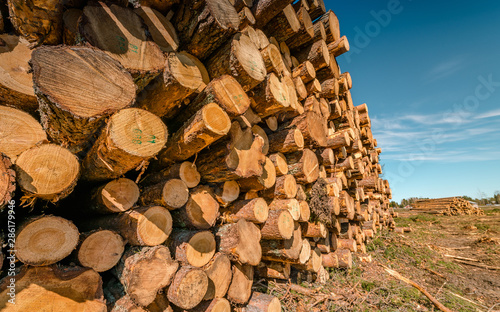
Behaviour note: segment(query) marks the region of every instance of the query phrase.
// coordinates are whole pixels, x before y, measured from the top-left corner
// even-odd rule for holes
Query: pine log
[[[173,304],[182,309],[191,309],[198,305],[203,299],[208,287],[208,278],[203,270],[189,266],[184,266],[177,272],[167,293],[169,301]]]
[[[66,197],[72,192],[76,184],[80,174],[80,165],[76,156],[64,148],[54,144],[42,144],[33,147],[21,153],[17,158],[15,166],[18,186],[29,196],[35,197],[54,202]]]
[[[79,264],[85,267],[93,268],[96,272],[103,272],[111,269],[118,263],[124,252],[124,248],[126,243],[121,236],[112,231],[106,230],[98,230],[81,234],[80,243],[77,248],[76,253]]]
[[[213,52],[230,38],[234,34],[238,31],[240,22],[239,16],[235,8],[230,4],[228,0],[208,0],[206,1],[182,1],[174,17],[173,22],[177,29],[182,49],[202,60],[206,59]]]
[[[216,236],[220,251],[227,254],[231,260],[236,261],[243,264],[256,265],[260,262],[262,254],[259,242],[261,238],[261,233],[258,227],[254,224],[241,219],[237,223],[227,224],[218,228],[216,232]]]
[[[296,117],[282,126],[287,127],[297,127],[301,132],[303,136],[304,140],[304,146],[309,147],[323,147],[327,146],[327,139],[326,132],[327,134],[326,120],[319,114],[313,111],[308,111]]]
[[[309,45],[316,41],[321,40],[326,40],[326,33],[324,25],[321,21],[317,21],[313,24],[311,20],[309,13],[308,16],[309,22],[311,26],[309,26],[311,30],[306,32],[305,29],[301,31],[297,34],[287,40],[286,43],[290,50],[295,51],[293,50],[298,50],[302,47]],[[305,9],[304,7],[300,9]]]
[[[286,155],[289,169],[289,174],[293,175],[298,183],[312,183],[318,179],[319,175],[319,165],[318,160],[314,152],[308,149],[304,149],[304,150]]]
[[[206,274],[208,278],[208,288],[203,300],[211,300],[215,298],[223,298],[226,294],[230,284],[232,277],[231,263],[228,257],[223,253],[218,252],[214,256],[210,262],[206,265],[205,265],[203,269]]]
[[[167,294],[166,296],[165,292],[161,292],[159,293],[158,293],[155,299],[152,303],[147,306],[145,311],[152,312],[173,312],[173,310],[168,301]]]
[[[147,186],[159,183],[160,182],[171,179],[180,179],[185,183],[188,188],[194,188],[199,184],[201,177],[197,169],[196,165],[188,161],[182,161],[174,164],[160,171],[153,172],[145,176],[140,182],[143,185]]]
[[[148,83],[162,72],[165,63],[165,59],[159,47],[153,42],[147,40],[146,31],[146,27],[141,19],[133,10],[121,7],[113,4],[109,6],[101,2],[95,2],[83,8],[83,14],[79,23],[79,29],[82,36],[92,45],[104,51],[109,55],[121,63],[131,74],[140,91],[148,84]]]
[[[103,129],[99,137],[83,161],[83,166],[84,170],[83,175],[84,179],[91,181],[97,181],[117,178],[131,170],[145,164],[148,160],[156,155],[166,143],[168,134],[166,126],[159,117],[142,109],[132,108],[124,109],[115,114],[109,119],[107,124]]]
[[[286,240],[265,240],[261,241],[262,255],[263,260],[283,262],[296,262],[299,258],[303,245],[303,240],[301,234],[301,228],[298,222],[295,222],[294,229],[293,233],[291,238]]]
[[[278,47],[273,44],[268,44],[266,47],[260,50],[266,69],[267,73],[271,73],[272,72],[279,76],[283,75],[286,69],[284,63],[281,53]]]
[[[292,76],[294,78],[300,78],[303,82],[304,84],[314,80],[316,77],[316,72],[312,63],[306,60],[306,61],[302,63],[297,67],[293,69]]]
[[[357,252],[357,247],[356,240],[352,239],[344,239],[340,238],[338,239],[337,240],[337,244],[338,248],[351,250],[349,251],[353,252]]]
[[[330,65],[330,55],[325,40],[318,40],[309,46],[305,47],[299,51],[295,53],[297,60],[301,63],[306,61],[306,60],[310,61],[313,65],[316,71],[317,71]]]
[[[256,21],[255,28],[261,28],[274,18],[277,15],[288,5],[293,1],[289,0],[257,0],[252,7],[252,11],[255,17]]]
[[[333,78],[325,80],[321,83],[321,89],[320,96],[327,99],[331,100],[337,98],[339,94],[339,84],[337,79],[336,78]]]
[[[203,107],[184,124],[169,140],[164,150],[162,150],[159,156],[161,164],[165,164],[174,161],[186,160],[220,138],[228,133],[231,127],[231,123],[229,118],[225,111],[215,103],[209,103]]]
[[[285,209],[289,211],[294,221],[298,221],[300,218],[300,207],[299,202],[295,199],[281,199],[275,198],[269,205],[269,209],[272,210],[278,210]]]
[[[308,203],[304,200],[300,200],[299,202],[300,210],[300,217],[298,221],[301,222],[308,222],[310,218],[310,208]]]
[[[34,115],[38,105],[33,88],[33,84],[32,75],[29,71],[29,66],[28,62],[31,57],[31,51],[29,47],[29,43],[24,39],[19,37],[7,34],[0,34],[0,40],[1,43],[0,48],[0,104],[14,107],[28,112]]]
[[[98,228],[106,229],[114,231],[121,235],[130,245],[137,246],[155,246],[164,242],[168,237],[172,230],[172,218],[168,210],[163,207],[157,206],[142,207],[126,211],[122,213],[118,214],[109,215],[93,219],[83,220],[79,223],[79,227],[85,230],[90,230]]]
[[[333,11],[329,10],[329,11],[322,15],[320,19],[324,24],[327,37],[326,42],[330,43],[340,39],[340,35],[339,22],[337,17],[334,13]]]
[[[253,134],[251,129],[242,130],[238,122],[234,120],[230,132],[230,138],[217,144],[210,149],[200,153],[197,162],[198,170],[205,181],[212,182],[223,182],[229,180],[237,180],[243,178],[248,178],[262,175],[263,169],[262,164],[265,162],[266,158],[262,152],[264,141],[262,137]]]
[[[101,276],[92,269],[77,267],[63,267],[55,266],[31,267],[24,266],[21,270],[15,277],[15,303],[7,302],[11,298],[9,286],[13,277],[7,276],[0,283],[0,305],[6,311],[14,311],[18,312],[29,311],[41,311],[41,309],[48,311],[84,311],[105,312],[107,311],[103,296],[102,283]]]
[[[256,43],[260,51],[266,47],[270,44],[270,41],[263,31],[260,29],[255,29],[256,35],[256,39],[257,37]]]
[[[242,200],[234,202],[232,206],[227,210],[223,214],[221,218],[224,222],[230,223],[234,223],[242,219],[255,223],[264,223],[268,218],[268,214],[269,212],[267,204],[263,198],[253,198],[255,199]]]
[[[4,154],[0,151],[0,212],[6,206],[10,203],[13,198],[16,187],[16,173],[9,157]],[[0,251],[0,266],[1,266],[3,259]]]
[[[270,210],[268,218],[261,228],[261,236],[263,239],[276,240],[287,240],[291,238],[293,234],[294,228],[294,221],[290,213],[287,209],[281,209],[277,210]]]
[[[263,192],[263,196],[267,198],[284,199],[290,199],[295,197],[297,192],[297,186],[295,178],[289,174],[278,177],[274,186],[264,191]]]
[[[130,298],[136,303],[141,306],[146,306],[152,303],[155,299],[159,291],[170,284],[179,265],[177,262],[171,259],[170,253],[167,247],[161,245],[153,247],[132,247],[127,250],[116,267],[113,272],[121,282]]]
[[[257,268],[259,276],[264,278],[271,279],[288,279],[290,276],[291,266],[289,263],[273,262],[261,262]]]
[[[300,115],[301,106],[302,106],[299,100],[296,89],[294,80],[293,80],[291,76],[287,73],[282,79],[282,83],[287,89],[288,96],[288,100],[290,104],[290,108],[295,111],[297,111]]]
[[[346,249],[339,248],[333,253],[337,255],[338,263],[338,267],[340,268],[351,269],[352,267],[352,254],[350,250]]]
[[[61,43],[62,31],[62,24],[63,6],[61,2],[56,0],[37,0],[29,3],[25,1],[17,0],[7,0],[7,4],[9,9],[9,19],[17,33],[18,33],[30,42],[30,49],[42,44],[53,45]]]
[[[269,147],[269,153],[286,153],[295,152],[303,149],[304,145],[304,139],[301,130],[296,127],[289,128],[284,128],[273,133],[268,135]]]
[[[337,57],[349,51],[350,49],[349,43],[346,37],[342,35],[342,37],[328,44],[328,49],[331,55],[335,57]]]
[[[217,298],[210,301],[204,301],[190,311],[197,312],[230,312],[231,310],[231,306],[228,300],[224,298]]]
[[[162,14],[153,8],[145,6],[142,6],[134,10],[135,13],[139,15],[147,26],[150,34],[153,40],[159,47],[163,52],[169,52],[176,51],[179,46],[179,40],[175,29],[171,22]]]
[[[121,212],[128,210],[134,206],[138,200],[140,193],[137,184],[131,180],[124,178],[113,180],[91,191],[91,204],[88,206],[91,211],[96,213],[105,214]]]
[[[298,33],[300,29],[305,27],[301,23],[296,12],[291,4],[288,4],[283,10],[267,23],[263,29],[269,37],[273,37],[279,42],[284,42],[290,38]]]
[[[68,145],[72,151],[79,152],[89,147],[87,144],[104,122],[105,118],[116,112],[133,104],[135,93],[135,88],[131,77],[118,62],[109,57],[103,52],[89,48],[57,46],[59,47],[40,47],[34,51],[30,62],[33,69],[33,83],[40,107],[40,113],[43,127],[52,139],[61,144]],[[61,67],[57,64],[67,64]]]
[[[140,201],[141,205],[160,205],[170,210],[174,210],[180,208],[185,205],[188,200],[189,196],[189,191],[186,185],[182,180],[178,179],[168,179],[147,187],[141,192]]]
[[[337,149],[343,147],[350,146],[351,144],[351,140],[347,131],[337,131],[332,135],[331,135],[327,138],[327,142],[326,144],[329,148],[333,149]]]
[[[238,182],[242,190],[256,190],[254,191],[264,190],[272,188],[275,184],[276,180],[276,174],[275,167],[271,160],[267,156],[265,162],[263,166],[263,170],[262,174],[258,177],[247,178],[239,180]]]
[[[322,259],[322,265],[327,268],[338,268],[339,266],[339,262],[337,256],[337,254],[333,252],[328,253],[324,254],[321,255]]]
[[[286,162],[286,158],[282,153],[278,152],[273,154],[269,155],[269,158],[273,163],[275,167],[276,175],[278,177],[285,175],[288,173],[288,166]]]
[[[207,264],[211,260],[215,253],[216,249],[216,244],[214,236],[210,231],[200,231],[178,230],[172,233],[170,246],[173,251],[175,260],[179,261],[181,264],[194,266],[195,267],[201,267]]]
[[[201,185],[192,190],[184,207],[174,212],[177,226],[198,229],[208,229],[214,225],[219,215],[219,205],[214,196],[213,190],[209,186]]]
[[[270,295],[262,293],[256,292],[254,291],[246,307],[242,308],[241,312],[281,312],[281,305],[280,301],[277,297]]]
[[[37,266],[49,265],[61,260],[68,256],[78,244],[79,231],[71,221],[55,216],[40,216],[29,218],[25,221],[17,228],[15,245],[16,255],[20,261],[26,264]],[[46,243],[51,241],[51,245]]]
[[[251,92],[253,100],[251,103],[252,110],[258,115],[263,118],[270,116],[282,111],[290,109],[290,100],[288,92],[288,88],[284,85],[274,73],[270,73],[261,84],[260,84]]]
[[[239,304],[245,304],[250,298],[252,291],[253,280],[254,274],[254,267],[250,265],[245,265],[237,263],[232,266],[232,280],[228,290],[227,297],[232,303]]]
[[[302,264],[294,264],[293,266],[301,270],[317,273],[320,269],[322,266],[322,256],[320,250],[317,248],[315,248],[310,251],[310,256],[306,263]]]
[[[328,230],[322,222],[314,222],[316,223],[308,222],[304,222],[302,224],[301,222],[302,234],[303,237],[316,238],[326,238],[328,234]]]
[[[239,29],[243,29],[248,26],[253,26],[255,23],[256,22],[252,12],[248,7],[243,7],[238,13],[240,20],[240,22]]]
[[[163,74],[157,77],[137,96],[137,107],[144,109],[160,117],[171,118],[176,114],[181,107],[183,101],[192,95],[202,91],[209,82],[208,72],[200,61],[193,56],[185,52],[171,52],[166,55],[166,62],[164,63]]]
[[[236,181],[225,181],[225,182],[215,187],[214,194],[216,199],[222,207],[227,207],[227,206],[238,198],[240,194],[240,190],[239,185]]]

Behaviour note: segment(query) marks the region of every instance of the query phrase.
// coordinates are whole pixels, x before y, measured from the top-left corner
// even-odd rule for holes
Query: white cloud
[[[493,117],[500,116],[500,109],[495,109],[497,110],[492,110],[478,115],[473,118],[475,119],[481,119]]]

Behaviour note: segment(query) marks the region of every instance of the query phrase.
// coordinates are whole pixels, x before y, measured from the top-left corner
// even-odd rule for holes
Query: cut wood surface
[[[175,259],[180,262],[186,264],[196,267],[201,267],[207,264],[212,258],[216,250],[216,244],[214,236],[211,232],[205,231],[196,232],[196,231],[178,230],[180,231],[174,231],[171,236],[171,244]]]
[[[10,277],[4,278],[0,283],[0,305],[4,310],[20,312],[29,311],[39,311],[41,307],[50,311],[88,311],[103,312],[107,311],[103,298],[102,291],[102,281],[101,276],[92,269],[77,267],[63,267],[55,266],[31,267],[23,267],[20,273],[16,274],[16,298],[15,305],[7,301],[10,299],[8,286],[10,283]]]
[[[262,293],[256,292],[254,291],[249,301],[247,306],[240,311],[245,312],[252,312],[256,311],[271,312],[281,312],[281,304],[278,298],[274,296]]]
[[[14,107],[34,114],[38,106],[37,100],[33,88],[33,84],[32,75],[29,71],[29,65],[28,63],[31,58],[31,51],[29,47],[29,43],[24,39],[17,36],[6,34],[0,34],[0,41],[3,43],[0,47],[0,104]]]
[[[10,203],[13,198],[16,187],[16,173],[14,169],[11,161],[9,157],[4,154],[0,152],[0,211],[6,206]],[[0,253],[0,265],[2,264],[3,258]]]
[[[146,6],[141,6],[133,11],[140,16],[147,26],[153,40],[159,47],[163,52],[167,52],[176,51],[179,45],[179,40],[177,36],[176,31],[174,27],[170,21],[162,14],[153,8]]]
[[[208,286],[208,278],[204,271],[198,268],[187,266],[183,266],[176,274],[171,285],[168,289],[168,298],[171,303],[182,309],[191,309],[198,305],[203,299],[206,293]]]
[[[208,288],[203,300],[210,300],[216,298],[221,298],[225,296],[229,287],[230,283],[232,279],[232,274],[231,263],[228,257],[223,253],[217,252],[208,264],[203,267],[203,269],[206,274],[208,278]]]
[[[140,192],[136,183],[129,179],[123,178],[113,180],[103,185],[92,191],[92,202],[90,209],[94,212],[105,214],[127,211],[134,206],[139,198]]]
[[[61,144],[68,145],[72,151],[79,152],[89,147],[88,142],[103,124],[105,118],[121,109],[132,106],[135,96],[135,88],[131,77],[118,62],[107,56],[104,52],[89,48],[60,46],[56,47],[41,47],[34,50],[30,63],[33,69],[33,83],[40,107],[42,125],[52,139]],[[67,64],[61,67],[57,64]]]
[[[152,172],[144,177],[140,182],[143,185],[150,185],[154,184],[170,179],[180,179],[185,183],[188,188],[194,188],[199,184],[201,177],[197,169],[196,165],[191,162],[187,161],[176,163],[163,169],[160,171]]]
[[[147,205],[154,204],[163,206],[170,210],[174,210],[183,207],[187,202],[189,198],[189,191],[187,186],[182,180],[178,179],[167,179],[153,185],[144,188],[141,194],[140,201],[141,205]]]
[[[261,261],[261,248],[259,243],[261,238],[261,233],[258,227],[252,223],[242,219],[235,223],[223,225],[217,229],[216,236],[220,251],[227,254],[232,260],[238,261],[243,264],[256,265]]]
[[[270,240],[276,240],[291,239],[294,229],[294,221],[290,212],[286,209],[280,209],[278,210],[270,210],[268,218],[261,228],[261,235],[263,239]]]
[[[250,298],[252,292],[252,288],[254,275],[254,266],[236,263],[232,267],[232,280],[228,290],[227,298],[232,302],[236,304],[245,304]]]
[[[84,267],[88,267],[93,269],[97,272],[103,272],[111,269],[118,263],[123,253],[126,242],[122,238],[122,237],[114,232],[107,230],[100,230],[95,232],[83,233],[80,238],[81,242],[77,249],[77,258],[79,263]]]
[[[236,222],[242,219],[256,223],[264,223],[268,218],[268,206],[266,202],[263,198],[256,198],[250,199],[237,201],[232,204],[229,208],[229,210],[225,211],[222,216],[222,220],[225,222]]]
[[[219,215],[219,204],[215,198],[212,189],[205,185],[200,185],[190,192],[187,202],[184,207],[174,212],[176,217],[178,226],[197,229],[209,229],[214,225]]]

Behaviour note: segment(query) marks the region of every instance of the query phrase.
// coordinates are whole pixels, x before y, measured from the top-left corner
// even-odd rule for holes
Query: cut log
[[[338,97],[340,91],[339,90],[339,84],[337,79],[336,78],[332,78],[330,79],[324,80],[321,84],[321,89],[320,96],[327,99],[332,100]]]
[[[284,199],[290,199],[295,197],[297,192],[297,186],[295,178],[291,175],[284,175],[277,178],[274,186],[263,192],[263,196],[267,198]]]
[[[217,298],[210,301],[204,301],[190,311],[197,312],[231,312],[231,306],[228,300],[224,298]]]
[[[256,21],[255,28],[261,28],[265,25],[270,21],[283,10],[283,9],[292,2],[289,0],[258,0],[252,7],[252,11],[255,17]]]
[[[332,252],[329,253],[321,255],[322,259],[322,265],[327,268],[338,268],[339,266],[337,255],[336,253]]]
[[[168,289],[168,298],[171,303],[182,309],[191,309],[198,305],[203,299],[208,287],[208,278],[203,270],[189,266],[183,266],[176,274],[171,285]]]
[[[320,19],[323,23],[325,28],[326,34],[327,35],[326,42],[333,42],[340,39],[340,35],[339,22],[337,17],[334,13],[333,11],[329,10],[329,11],[322,15]]]
[[[0,153],[0,212],[7,205],[9,204],[14,196],[14,194],[16,187],[16,174],[11,161],[10,158],[1,152]],[[3,257],[0,251],[0,266],[3,262]],[[1,237],[0,242],[2,242]]]
[[[142,179],[140,183],[143,185],[149,185],[156,184],[163,181],[170,179],[180,179],[185,183],[188,188],[192,188],[197,186],[199,184],[201,177],[197,169],[196,165],[188,161],[176,163],[169,167],[157,172],[152,172]]]
[[[171,52],[166,55],[166,61],[164,64],[163,74],[158,77],[140,93],[137,98],[137,107],[144,109],[160,117],[171,118],[178,112],[184,100],[193,94],[200,92],[204,89],[209,82],[208,74],[205,68],[201,62],[193,56],[185,52]]]
[[[42,44],[51,45],[61,44],[62,35],[62,24],[63,6],[61,2],[57,0],[37,0],[29,3],[25,1],[15,0],[7,0],[7,4],[9,9],[9,19],[17,33],[18,33],[30,42],[30,48],[38,46]]]
[[[226,181],[221,185],[216,186],[214,194],[216,199],[219,203],[221,206],[225,207],[227,206],[238,198],[240,194],[240,190],[239,185],[236,181]]]
[[[316,273],[319,272],[319,271],[322,266],[322,258],[320,250],[316,248],[310,251],[310,257],[308,260],[305,264],[301,264],[299,265],[295,264],[294,267],[298,268],[298,269]]]
[[[55,202],[69,195],[73,190],[76,185],[80,172],[80,165],[76,156],[64,148],[54,144],[41,144],[33,147],[25,151],[18,156],[15,166],[18,186],[28,195],[50,201]]]
[[[178,226],[196,229],[208,229],[214,225],[219,215],[219,205],[214,196],[212,189],[209,186],[201,185],[192,190],[185,206],[181,209],[174,212],[176,219],[176,223]]]
[[[165,292],[161,292],[159,293],[158,293],[155,299],[152,303],[147,306],[145,311],[152,312],[173,312],[173,310],[168,301],[167,294],[166,296]]]
[[[125,288],[127,293],[134,302],[141,306],[146,306],[152,303],[155,299],[159,291],[170,284],[179,265],[177,262],[171,259],[170,253],[167,247],[161,245],[153,247],[130,247],[124,254],[113,272],[117,277]]]
[[[284,110],[288,110],[290,106],[290,99],[288,93],[288,89],[285,85],[281,83],[278,77],[274,73],[270,73],[261,84],[258,85],[252,92],[253,101],[251,103],[252,110],[261,117],[264,118],[275,114]]]
[[[255,20],[255,16],[254,18],[252,11],[247,7],[245,7],[239,11],[238,14],[240,19],[240,23],[239,27],[240,29],[244,29],[245,27],[254,25],[256,21]]]
[[[266,157],[266,160],[263,166],[263,172],[259,177],[255,177],[244,179],[239,180],[238,182],[242,190],[253,190],[257,191],[260,190],[264,190],[272,188],[275,184],[276,180],[276,174],[275,167],[271,160]]]
[[[282,153],[278,152],[273,154],[269,155],[269,159],[273,162],[274,166],[275,166],[276,176],[282,176],[287,174],[288,172],[288,166],[286,162],[286,158]]]
[[[305,223],[301,223],[302,231],[302,235],[303,237],[316,238],[326,238],[328,234],[328,231],[324,224],[320,222],[314,222],[316,223],[308,222],[303,222]]]
[[[274,296],[262,293],[256,292],[254,291],[246,307],[242,308],[240,312],[281,312],[281,304],[279,299]]]
[[[162,14],[166,14],[171,7],[176,4],[180,2],[179,0],[138,0],[136,3],[140,5],[142,7],[150,7],[161,12]]]
[[[327,131],[326,122],[324,118],[319,114],[312,111],[308,111],[296,117],[292,120],[284,125],[286,127],[295,127],[300,130],[303,136],[304,142],[304,146],[323,147],[327,146],[327,139],[326,135]]]
[[[298,183],[312,183],[318,179],[319,175],[319,165],[318,160],[314,152],[308,149],[303,149],[305,150],[286,155],[289,170],[289,174],[293,175]]]
[[[264,141],[262,137],[254,135],[251,129],[241,130],[239,123],[235,121],[232,125],[230,132],[230,139],[221,142],[209,150],[206,150],[199,155],[197,163],[199,171],[203,180],[216,183],[231,180],[237,180],[243,178],[248,178],[262,175],[263,168],[266,158],[262,152]]]
[[[5,277],[0,283],[0,305],[4,310],[20,312],[27,311],[39,311],[42,309],[47,309],[47,311],[86,311],[105,312],[107,311],[103,296],[102,283],[100,275],[91,269],[75,267],[45,266],[43,267],[23,267],[20,273],[16,274],[15,279],[15,303],[7,302],[11,298],[9,285],[11,282],[12,277]]]
[[[33,83],[39,103],[42,125],[52,139],[61,144],[68,145],[71,151],[78,152],[90,147],[86,145],[103,123],[105,118],[116,112],[133,104],[135,96],[135,88],[131,77],[118,62],[109,57],[103,52],[89,48],[60,46],[56,47],[40,47],[32,53],[31,65],[33,69]],[[59,64],[67,64],[60,67]]]
[[[234,223],[242,219],[255,223],[264,223],[268,218],[268,206],[263,198],[255,198],[252,199],[236,201],[228,210],[223,213],[222,218],[223,222]]]
[[[139,189],[136,183],[129,179],[123,178],[113,180],[97,188],[92,191],[91,204],[89,207],[92,212],[103,214],[122,212],[128,210],[134,206],[138,200],[140,194]]]
[[[65,258],[74,250],[78,243],[79,232],[75,225],[71,221],[55,216],[41,216],[27,219],[18,228],[16,234],[15,248],[17,258],[23,263],[35,266],[41,266],[53,264]],[[52,242],[49,244],[46,242]]]
[[[342,36],[341,38],[334,41],[328,44],[328,48],[331,55],[335,57],[337,57],[349,51],[350,49],[349,43],[346,37]]]
[[[340,238],[338,239],[337,240],[337,246],[338,248],[350,250],[352,252],[357,252],[357,247],[356,240],[352,239],[344,239]]]
[[[131,74],[140,91],[148,84],[148,83],[162,72],[165,63],[165,59],[159,47],[153,42],[147,40],[145,25],[140,18],[133,10],[112,4],[108,6],[102,2],[95,2],[83,8],[83,14],[79,23],[79,29],[82,36],[92,45],[104,51],[109,55],[121,63]]]
[[[295,227],[293,233],[292,238],[285,240],[264,240],[261,242],[262,252],[262,259],[265,260],[272,261],[285,262],[296,263],[299,258],[303,245],[303,240],[301,236],[301,229],[299,223],[295,222]]]
[[[274,240],[286,240],[291,238],[293,234],[294,228],[294,222],[292,217],[290,213],[287,209],[280,209],[278,210],[270,210],[268,218],[261,228],[261,235],[263,239]]]
[[[306,61],[302,63],[297,67],[293,69],[292,76],[294,78],[300,78],[304,84],[308,83],[316,78],[316,72],[312,63],[306,60]]]
[[[261,233],[258,227],[253,223],[241,219],[237,223],[227,224],[218,228],[216,232],[216,236],[220,251],[227,254],[231,260],[236,261],[243,264],[256,265],[260,262],[262,253],[261,252],[261,248],[259,242],[261,238]]]
[[[205,265],[203,269],[206,274],[208,278],[208,288],[203,300],[211,300],[215,298],[223,298],[226,294],[230,284],[232,276],[231,263],[227,256],[223,253],[218,252],[214,256],[210,262],[206,265]]]
[[[284,42],[290,38],[298,33],[300,29],[304,27],[298,17],[296,12],[291,4],[288,4],[283,10],[267,23],[263,29],[269,37],[273,37],[279,42]]]
[[[228,290],[227,297],[230,301],[236,304],[245,304],[250,298],[252,291],[253,280],[254,274],[254,267],[250,265],[244,265],[237,263],[232,266],[232,280]]]
[[[338,264],[339,268],[351,269],[352,267],[352,255],[351,250],[338,248],[335,252],[335,253],[337,256],[338,260]]]
[[[207,264],[215,254],[216,244],[214,236],[210,231],[196,231],[180,230],[172,232],[170,246],[174,253],[174,258],[183,264],[197,267],[201,267]]]
[[[298,151],[304,148],[304,140],[302,132],[297,127],[293,127],[289,128],[285,128],[268,135],[269,147],[269,153],[289,153]]]
[[[141,194],[140,201],[141,205],[160,205],[170,210],[174,210],[180,208],[186,204],[188,200],[189,196],[189,191],[186,185],[182,180],[178,179],[171,179],[169,180],[165,180],[156,184],[147,187],[143,190]]]
[[[156,155],[166,143],[168,134],[166,126],[159,117],[142,109],[132,108],[128,108],[120,111],[112,116],[91,149],[88,153],[83,161],[83,166],[84,170],[83,175],[84,179],[91,181],[97,181],[117,178],[131,170],[145,164],[148,160]]]
[[[79,245],[76,252],[78,261],[83,267],[88,267],[93,269],[97,272],[103,272],[111,269],[118,263],[124,251],[125,244],[126,244],[120,235],[108,230],[99,230],[94,232],[82,233],[80,239],[81,243]]]
[[[316,21],[313,25],[312,21],[309,27],[310,27],[311,31],[309,32],[303,30],[294,36],[288,39],[286,43],[290,50],[295,51],[293,50],[298,50],[302,47],[309,45],[316,41],[321,40],[326,40],[326,33],[324,25],[321,21]],[[309,21],[311,21],[309,13],[308,15]],[[312,32],[312,37],[311,35]]]
[[[29,71],[29,66],[28,62],[31,57],[31,51],[26,40],[16,36],[5,34],[0,34],[0,40],[3,44],[0,47],[0,104],[14,107],[28,112],[35,115],[38,105],[33,88],[33,84],[32,75]]]
[[[176,51],[179,45],[179,41],[178,37],[174,27],[171,23],[166,17],[156,10],[152,8],[145,6],[141,6],[133,11],[140,16],[147,26],[153,40],[159,47],[163,52],[169,52]]]
[[[271,279],[288,279],[290,276],[291,266],[289,263],[273,262],[261,262],[257,268],[259,276],[264,278]]]
[[[323,68],[328,67],[330,63],[330,56],[327,45],[324,40],[318,40],[311,45],[304,48],[296,53],[295,55],[298,61],[301,63],[305,62],[307,60],[311,62],[314,67],[316,71],[318,71]]]
[[[176,26],[181,44],[181,49],[186,51],[202,60],[206,58],[233,35],[238,31],[240,22],[239,16],[235,8],[230,4],[228,0],[210,0],[202,2],[192,1],[182,2],[175,15],[172,23]]]
[[[279,199],[275,198],[269,205],[269,209],[272,210],[278,210],[285,209],[289,211],[294,221],[298,221],[300,218],[300,206],[297,200],[295,199]]]
[[[105,216],[94,219],[82,220],[78,226],[84,230],[90,230],[98,228],[113,230],[121,235],[130,245],[137,246],[155,246],[161,244],[166,241],[172,230],[172,218],[168,210],[163,207],[157,206],[150,207],[142,207],[134,209],[118,214]]]
[[[293,80],[290,75],[288,73],[283,76],[282,80],[282,84],[286,87],[288,95],[288,102],[290,103],[290,107],[291,109],[300,113],[301,105],[297,93],[294,81]]]
[[[282,76],[285,70],[285,66],[279,48],[272,44],[268,44],[265,48],[261,49],[260,52],[263,58],[267,73],[275,72],[274,73],[279,76]]]
[[[299,202],[300,210],[300,217],[298,221],[301,222],[308,222],[310,218],[310,208],[308,203],[304,200],[300,200]]]
[[[76,45],[79,38],[78,26],[78,22],[83,12],[82,10],[74,8],[70,9],[64,10],[63,17],[63,21],[62,40],[65,45]]]

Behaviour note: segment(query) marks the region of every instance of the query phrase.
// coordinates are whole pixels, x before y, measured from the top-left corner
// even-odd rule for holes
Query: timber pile
[[[484,211],[478,207],[474,206],[468,201],[460,197],[446,197],[448,198],[426,199],[422,199],[416,200],[414,204],[412,204],[412,211],[423,212],[433,214],[441,214],[450,216],[463,215],[484,215]]]
[[[8,276],[2,283],[1,305],[16,311],[34,311],[44,304],[56,311],[170,311],[174,309],[194,311],[230,311],[231,306],[238,311],[280,311],[279,299],[252,290],[253,278],[282,279],[296,278],[326,280],[326,268],[352,268],[352,252],[366,253],[365,242],[384,226],[395,227],[388,204],[392,194],[387,180],[381,180],[380,149],[372,135],[367,104],[354,105],[351,96],[352,79],[348,72],[341,72],[335,58],[349,50],[347,38],[340,36],[338,19],[332,11],[326,12],[322,0],[302,1],[292,4],[290,0],[146,0],[101,2],[81,0],[64,1],[41,0],[32,8],[16,0],[7,0],[11,24],[4,18],[6,32],[0,35],[0,125],[0,205],[6,215],[9,199],[31,208],[15,209],[16,233],[15,249],[18,261],[16,306],[8,302]]]

